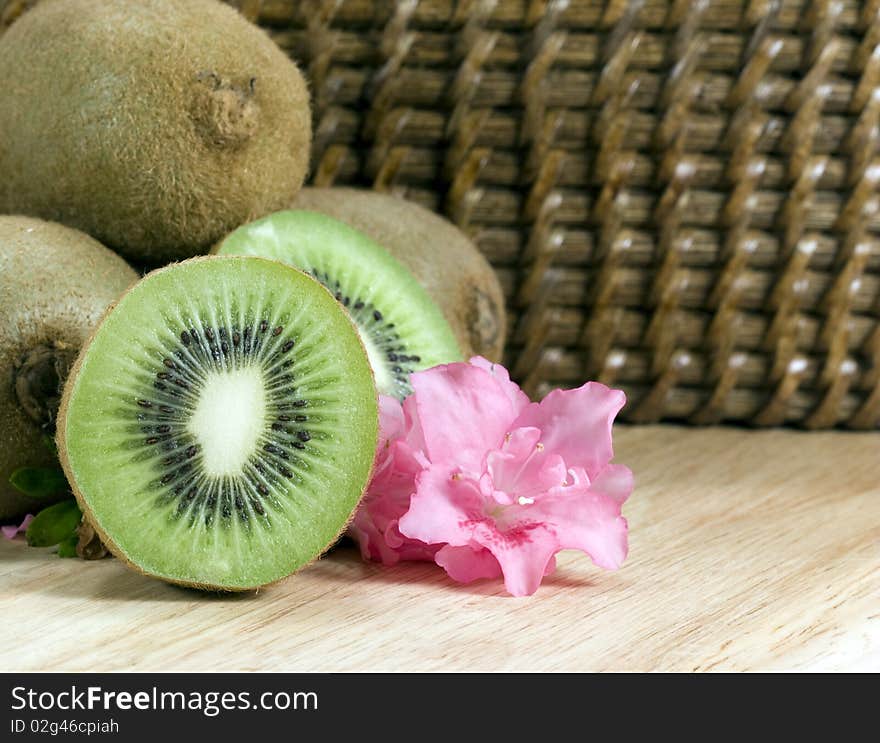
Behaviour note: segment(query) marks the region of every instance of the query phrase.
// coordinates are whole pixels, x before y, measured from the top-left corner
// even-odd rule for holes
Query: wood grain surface
[[[340,549],[286,582],[255,594],[220,597],[172,587],[132,572],[114,560],[86,563],[26,547],[22,541],[0,543],[0,620],[4,629],[0,663],[2,670],[169,670],[386,671],[471,670],[880,670],[880,437],[876,434],[823,433],[648,427],[616,430],[617,460],[634,468],[638,487],[624,510],[631,527],[631,554],[621,571],[603,573],[579,553],[562,553],[558,570],[531,599],[505,597],[498,582],[456,586],[434,565],[410,564],[391,569],[362,563],[354,549]]]

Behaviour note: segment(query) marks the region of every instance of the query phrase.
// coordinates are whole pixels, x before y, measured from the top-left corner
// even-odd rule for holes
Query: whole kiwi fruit
[[[26,217],[0,216],[0,521],[16,517],[35,505],[10,485],[10,475],[19,467],[42,467],[57,464],[54,453],[45,443],[45,438],[53,433],[63,382],[79,350],[105,311],[137,278],[137,274],[118,256],[87,235],[64,226]]]
[[[262,30],[247,21],[233,8],[214,0],[44,0],[20,16],[0,38],[0,210],[53,220],[83,230],[131,260],[153,263],[188,257],[207,250],[215,241],[241,224],[286,206],[301,186],[308,164],[311,128],[307,85],[297,67]]]
[[[499,281],[490,264],[465,234],[446,219],[417,204],[392,196],[370,191],[347,188],[304,188],[292,203],[292,208],[317,211],[337,219],[362,232],[386,249],[414,275],[441,309],[453,331],[465,356],[481,355],[493,361],[501,361],[506,335],[506,322],[504,296]]]

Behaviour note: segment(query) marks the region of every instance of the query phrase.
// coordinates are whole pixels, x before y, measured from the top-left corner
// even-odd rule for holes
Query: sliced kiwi
[[[133,287],[107,316],[80,355],[66,384],[58,424],[59,453],[85,517],[114,554],[146,573],[178,584],[239,591],[267,584],[296,571],[319,555],[342,532],[368,481],[377,439],[377,398],[370,366],[354,326],[325,288],[305,274],[281,263],[248,257],[196,258],[152,273]]]
[[[335,218],[362,232],[386,249],[412,273],[442,310],[466,356],[481,355],[493,361],[501,361],[506,339],[505,297],[496,273],[470,237],[448,220],[418,204],[392,195],[369,190],[339,187],[326,188],[309,187],[301,189],[289,208],[313,210]]]
[[[349,313],[360,333],[374,371],[379,392],[403,399],[411,390],[409,377],[412,372],[439,364],[461,360],[461,352],[451,328],[438,307],[410,272],[382,247],[360,232],[333,218],[309,210],[291,210],[276,213],[238,229],[222,241],[214,252],[223,255],[255,255],[286,262],[309,273],[325,285]]]

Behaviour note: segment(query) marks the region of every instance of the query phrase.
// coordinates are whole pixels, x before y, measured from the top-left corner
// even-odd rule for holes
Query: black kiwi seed
[[[249,515],[246,509],[245,510],[244,502],[240,496],[236,496],[234,501],[236,509],[238,513],[239,518],[246,522],[250,519]]]

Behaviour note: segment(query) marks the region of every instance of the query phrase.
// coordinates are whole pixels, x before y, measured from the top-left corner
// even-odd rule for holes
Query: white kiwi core
[[[187,428],[198,441],[201,447],[204,468],[209,476],[237,475],[256,449],[265,426],[266,406],[264,381],[261,369],[254,366],[208,374],[199,395],[199,401]]]
[[[390,390],[394,388],[394,376],[388,372],[388,364],[382,351],[378,349],[369,334],[363,330],[360,326],[356,326],[357,331],[365,348],[369,362],[374,372],[376,385],[379,390]]]

